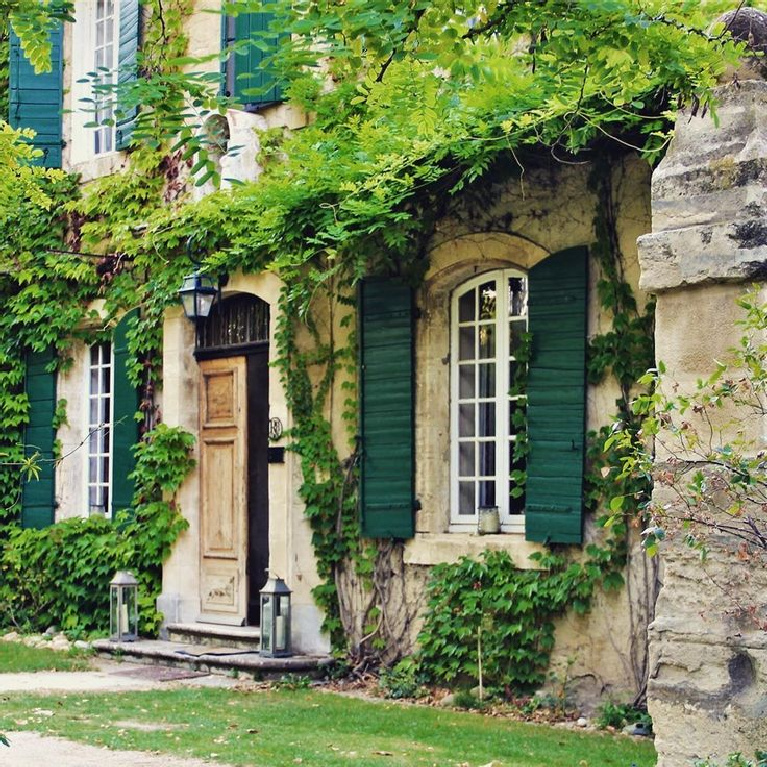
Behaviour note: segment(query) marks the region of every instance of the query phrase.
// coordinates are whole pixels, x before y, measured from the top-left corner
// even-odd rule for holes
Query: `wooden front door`
[[[246,622],[248,593],[246,573],[248,536],[247,364],[245,356],[201,361],[200,443],[201,473],[201,620],[232,625],[241,625]]]

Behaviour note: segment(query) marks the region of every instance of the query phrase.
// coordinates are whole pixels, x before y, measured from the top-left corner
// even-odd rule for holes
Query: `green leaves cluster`
[[[53,625],[67,631],[82,632],[103,631],[109,627],[109,583],[117,570],[131,569],[139,580],[140,630],[146,634],[156,633],[161,617],[156,611],[155,602],[161,590],[161,566],[178,534],[188,526],[172,498],[193,464],[190,454],[193,438],[182,430],[159,426],[137,449],[137,464],[134,476],[137,488],[132,514],[116,524],[102,517],[70,518],[42,530],[5,526],[0,556],[0,626],[42,631]]]
[[[594,588],[600,583],[606,588],[619,588],[623,582],[620,572],[621,563],[612,560],[596,547],[589,545],[584,563],[569,562],[565,556],[550,553],[534,555],[536,569],[517,569],[507,552],[484,552],[477,561],[464,556],[455,564],[441,563],[432,569],[427,595],[428,601],[423,627],[418,638],[419,647],[416,656],[419,669],[430,681],[455,686],[473,686],[479,678],[480,647],[483,674],[487,688],[498,694],[531,692],[543,682],[554,643],[554,618],[571,608],[579,614],[588,611]]]

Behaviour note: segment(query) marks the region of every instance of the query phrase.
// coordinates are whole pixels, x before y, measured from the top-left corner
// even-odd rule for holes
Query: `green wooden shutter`
[[[119,26],[118,63],[118,84],[129,83],[137,78],[137,53],[139,45],[140,15],[140,8],[138,0],[120,0]],[[122,114],[118,104],[118,113],[115,132],[115,148],[123,151],[129,147],[137,113],[137,108],[133,108]]]
[[[242,106],[256,106],[276,103],[282,100],[280,87],[276,84],[272,73],[263,67],[263,62],[267,55],[256,45],[243,46],[241,51],[231,54],[225,65],[223,90],[225,94],[233,97]],[[235,17],[223,17],[222,43],[225,47],[239,42],[253,39],[262,45],[272,40],[262,34],[269,31],[269,26],[274,17],[270,12],[241,13]],[[253,89],[257,92],[246,92]]]
[[[131,326],[131,319],[138,316],[138,310],[133,310],[122,318],[115,329],[113,336],[113,361],[112,412],[113,421],[112,438],[112,454],[111,513],[113,518],[118,511],[131,508],[134,491],[134,481],[128,478],[135,468],[135,457],[133,449],[139,438],[139,426],[135,418],[139,405],[138,389],[129,381],[127,370],[132,359],[128,349],[127,332]]]
[[[361,476],[360,492],[362,531],[366,537],[410,538],[414,533],[414,406],[413,383],[413,300],[411,288],[399,281],[371,279],[361,282],[359,299]]]
[[[62,108],[63,100],[62,27],[60,22],[51,33],[51,71],[37,73],[21,49],[19,38],[12,31],[10,35],[9,88],[9,124],[14,128],[32,128],[37,134],[32,142],[35,147],[43,151],[43,155],[35,164],[60,169],[62,161]]]
[[[532,348],[527,385],[529,453],[527,461],[526,507],[526,538],[531,541],[578,543],[582,540],[583,478],[585,426],[585,366],[588,250],[584,247],[577,247],[552,255],[531,269],[529,275],[529,327],[532,337]]]
[[[27,357],[25,388],[29,401],[29,422],[24,431],[25,455],[31,456],[37,453],[43,461],[39,465],[40,471],[38,479],[30,478],[22,484],[21,506],[21,525],[26,528],[43,528],[53,524],[55,520],[55,466],[53,462],[55,433],[53,424],[56,407],[56,373],[49,372],[48,368],[56,357],[52,347],[43,352],[30,352]]]

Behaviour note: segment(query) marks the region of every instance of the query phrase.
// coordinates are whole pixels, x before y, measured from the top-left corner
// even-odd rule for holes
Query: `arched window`
[[[486,273],[460,286],[453,294],[451,310],[451,390],[451,529],[476,528],[480,507],[498,507],[504,530],[523,529],[525,460],[527,446],[526,423],[526,383],[529,342],[527,313],[528,301],[528,279],[522,271],[507,269]]]

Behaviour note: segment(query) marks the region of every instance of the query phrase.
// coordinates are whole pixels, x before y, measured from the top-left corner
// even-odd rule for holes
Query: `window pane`
[[[474,436],[475,434],[475,406],[472,404],[461,404],[459,407],[459,436],[463,437]]]
[[[486,325],[479,328],[479,339],[480,343],[479,353],[479,357],[484,359],[496,357],[496,338],[495,327],[492,325]]]
[[[466,516],[474,516],[476,512],[475,503],[475,483],[463,481],[459,483],[459,515]]]
[[[479,364],[479,397],[484,398],[491,398],[496,396],[496,367],[495,363]]]
[[[461,442],[459,445],[459,476],[464,477],[471,477],[475,476],[475,442]]]
[[[476,319],[475,298],[476,293],[474,289],[468,291],[459,298],[459,322],[466,322]]]
[[[496,444],[494,440],[487,442],[483,442],[479,444],[480,454],[480,467],[479,476],[494,477],[496,473]]]
[[[480,306],[479,319],[494,319],[496,316],[497,290],[495,281],[482,284],[479,289],[480,301]]]
[[[479,506],[496,506],[496,485],[495,481],[483,481],[479,483]]]
[[[509,313],[513,316],[526,316],[526,304],[527,300],[526,289],[526,279],[517,277],[513,277],[509,279]]]
[[[476,397],[475,374],[476,369],[474,365],[463,365],[459,367],[459,399],[470,399]]]
[[[510,323],[509,344],[509,351],[510,355],[516,357],[522,344],[526,330],[526,320],[515,320]]]
[[[475,358],[475,328],[471,327],[459,328],[459,360],[469,360]]]
[[[89,417],[89,421],[90,425],[94,425],[98,423],[99,417],[98,415],[99,411],[98,404],[98,400],[94,398],[90,398]]]
[[[493,402],[479,403],[479,437],[488,437],[496,435],[496,404]]]

